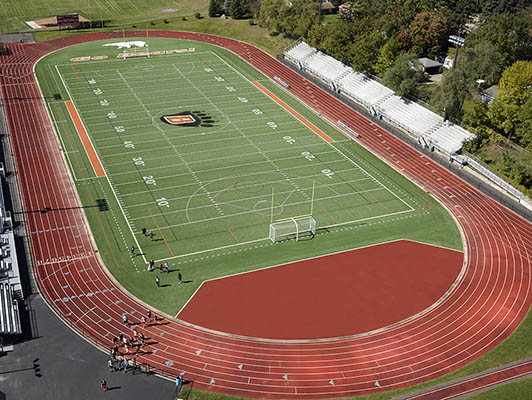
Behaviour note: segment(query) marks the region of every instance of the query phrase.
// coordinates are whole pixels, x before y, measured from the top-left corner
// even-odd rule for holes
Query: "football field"
[[[324,131],[321,137],[308,126],[308,121],[260,88],[260,83],[252,82],[218,55],[207,50],[182,54],[55,66],[77,110],[95,148],[123,215],[140,251],[154,259],[165,259],[268,239],[269,223],[312,214],[320,230],[331,226],[370,220],[413,211],[413,207],[340,150]],[[84,176],[75,176],[76,180],[92,178],[94,172],[88,163]],[[142,228],[154,234],[153,240],[145,241]]]

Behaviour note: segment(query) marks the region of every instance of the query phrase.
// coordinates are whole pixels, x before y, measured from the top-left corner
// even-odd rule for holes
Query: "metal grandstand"
[[[326,82],[333,85],[337,79],[349,73],[353,73],[353,69],[347,66],[333,58],[320,52],[316,52],[303,60],[301,63],[307,72],[312,74]]]
[[[375,80],[355,71],[334,58],[316,50],[304,42],[300,42],[285,52],[285,58],[300,68],[318,78],[336,90],[341,92],[363,106],[372,114],[377,114],[418,138],[422,136],[427,144],[448,155],[455,153],[460,150],[463,142],[474,137],[475,135],[452,123],[444,120],[441,116],[408,99],[395,95],[393,91]]]
[[[12,228],[10,213],[5,209],[4,196],[1,183],[0,181],[0,335],[18,335],[22,333],[20,317],[19,303],[23,300],[23,296],[15,246],[15,237]]]
[[[284,53],[284,57],[292,63],[300,66],[300,63],[306,58],[317,52],[317,50],[304,42],[299,42],[294,46]]]

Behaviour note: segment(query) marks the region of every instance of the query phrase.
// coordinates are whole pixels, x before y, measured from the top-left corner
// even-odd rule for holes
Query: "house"
[[[492,103],[494,99],[498,97],[501,89],[498,85],[493,85],[486,89],[482,92],[482,96],[481,98],[483,102],[490,104]]]
[[[322,14],[332,14],[336,13],[337,9],[337,7],[333,5],[330,1],[325,1],[327,2],[323,2],[321,7],[322,11]]]
[[[442,64],[438,62],[427,58],[423,57],[418,59],[418,61],[422,64],[424,73],[431,75],[438,74],[442,73]]]

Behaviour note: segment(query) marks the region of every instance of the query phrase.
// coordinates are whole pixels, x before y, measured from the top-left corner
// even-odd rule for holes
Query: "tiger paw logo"
[[[209,115],[205,112],[201,111],[184,111],[179,113],[170,115],[165,115],[161,117],[161,121],[171,125],[181,126],[188,127],[213,127],[215,121],[213,116]]]

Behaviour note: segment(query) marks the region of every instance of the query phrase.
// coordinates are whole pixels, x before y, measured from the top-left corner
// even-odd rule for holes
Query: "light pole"
[[[463,47],[465,43],[465,39],[461,37],[454,35],[450,35],[448,41],[456,45],[456,49],[454,57],[453,66],[453,70],[456,66],[459,46],[462,47]]]
[[[90,0],[88,0],[88,8],[89,20],[89,24],[91,30],[92,28],[92,21],[91,17],[90,4]]]

